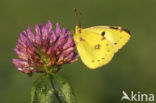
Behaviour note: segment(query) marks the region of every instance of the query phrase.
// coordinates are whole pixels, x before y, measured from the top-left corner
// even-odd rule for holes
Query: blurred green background
[[[28,103],[29,99],[29,91],[32,84],[38,75],[35,75],[31,78],[24,74],[17,71],[15,67],[12,63],[12,58],[17,58],[13,49],[15,46],[19,37],[19,33],[27,28],[28,24],[34,26],[35,22],[40,24],[43,22],[47,23],[48,20],[50,20],[54,23],[59,22],[62,27],[66,27],[70,30],[74,30],[77,20],[73,11],[73,8],[78,8],[78,11],[82,12],[82,24],[83,28],[98,25],[117,25],[124,26],[130,29],[132,33],[131,39],[126,46],[119,51],[115,56],[113,60],[107,65],[98,69],[94,70],[90,70],[82,63],[80,59],[76,63],[63,66],[63,70],[59,74],[67,80],[72,86],[76,94],[79,103],[121,103],[122,91],[126,91],[129,95],[131,91],[146,93],[152,93],[156,95],[156,81],[155,83],[156,75],[156,10],[156,0],[93,0],[95,1],[87,0],[0,0],[0,103]]]

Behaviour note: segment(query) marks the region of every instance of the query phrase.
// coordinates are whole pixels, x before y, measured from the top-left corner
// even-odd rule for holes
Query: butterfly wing
[[[106,39],[110,41],[115,49],[115,53],[116,52],[126,44],[130,38],[130,31],[127,29],[122,27],[116,26],[93,26],[95,27],[92,27],[88,28],[82,30],[84,31],[89,31],[94,32],[105,37]]]
[[[74,35],[74,40],[76,43],[77,49],[79,53],[80,57],[85,65],[91,69],[95,69],[104,65],[110,62],[110,61],[114,55],[114,48],[110,42],[105,38],[98,34],[94,32],[89,31],[85,31],[79,34]]]

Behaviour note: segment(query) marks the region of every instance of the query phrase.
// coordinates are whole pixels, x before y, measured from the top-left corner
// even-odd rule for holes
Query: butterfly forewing
[[[112,43],[113,47],[114,47],[115,51],[116,52],[126,44],[130,38],[130,34],[129,30],[122,27],[114,26],[95,26],[93,27],[88,28],[84,29],[83,28],[83,32],[88,31],[97,33],[99,35],[103,36]]]

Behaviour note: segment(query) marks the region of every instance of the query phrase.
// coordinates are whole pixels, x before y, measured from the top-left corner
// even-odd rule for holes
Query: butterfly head
[[[76,33],[76,34],[80,34],[82,31],[82,30],[81,26],[76,25],[75,29]]]

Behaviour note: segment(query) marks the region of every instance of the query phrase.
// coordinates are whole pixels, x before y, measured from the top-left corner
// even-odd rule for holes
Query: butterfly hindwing
[[[110,42],[104,37],[100,35],[97,33],[89,31],[85,31],[80,34],[74,36],[74,39],[76,43],[77,49],[81,58],[85,65],[86,65],[90,68],[93,69],[97,68],[106,64],[111,60],[114,55],[114,48]]]

